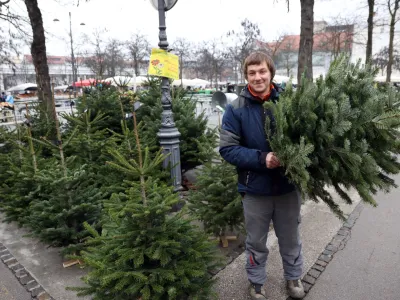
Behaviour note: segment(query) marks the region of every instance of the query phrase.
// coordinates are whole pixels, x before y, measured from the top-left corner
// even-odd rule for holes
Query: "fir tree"
[[[82,113],[77,116],[71,116],[64,113],[63,118],[67,120],[69,127],[75,129],[69,134],[73,134],[73,136],[66,151],[66,156],[75,156],[77,164],[89,164],[95,166],[103,166],[108,158],[109,158],[107,150],[113,146],[113,141],[110,137],[110,133],[105,129],[101,127],[106,118],[104,114],[100,113],[93,115],[90,109]],[[68,134],[66,137],[69,138]]]
[[[37,186],[35,175],[37,171],[38,165],[41,166],[42,160],[37,161],[35,150],[32,144],[27,149],[24,145],[26,142],[26,138],[22,141],[18,139],[16,133],[12,132],[2,131],[1,133],[3,145],[0,149],[0,159],[2,163],[0,165],[0,183],[1,181],[0,190],[1,199],[0,204],[0,210],[5,213],[4,221],[8,222],[15,221],[22,225],[26,222],[27,217],[29,214],[29,206]],[[23,134],[28,131],[21,127],[18,129]]]
[[[35,199],[31,203],[29,210],[28,224],[31,229],[33,234],[39,237],[42,241],[59,246],[67,246],[71,244],[79,244],[87,234],[83,226],[84,221],[97,225],[100,215],[104,195],[100,188],[102,184],[97,173],[86,164],[81,165],[75,162],[76,157],[72,156],[68,157],[65,156],[65,149],[69,147],[78,129],[77,127],[64,143],[61,139],[61,133],[58,126],[56,127],[58,144],[54,144],[45,138],[40,139],[32,139],[37,143],[52,150],[54,159],[47,159],[46,164],[42,169],[37,172],[36,177],[38,186],[35,195]],[[91,153],[91,149],[86,149],[87,153]],[[88,136],[84,135],[85,140],[88,141]],[[88,128],[85,132],[89,132]]]
[[[38,183],[38,188],[35,199],[31,203],[29,210],[28,224],[33,234],[45,242],[55,246],[67,246],[71,244],[80,244],[87,233],[83,226],[84,222],[97,225],[102,207],[103,194],[100,189],[100,185],[94,173],[87,172],[84,165],[77,168],[68,168],[64,171],[59,162],[49,160],[47,168],[40,170],[36,176]],[[73,158],[67,158],[66,163],[71,165]]]
[[[269,142],[280,161],[288,178],[297,185],[304,194],[316,201],[321,198],[338,216],[343,218],[342,212],[330,193],[326,190],[326,186],[332,186],[339,195],[348,203],[353,203],[346,190],[354,188],[363,200],[373,205],[377,205],[372,196],[379,190],[387,191],[396,186],[390,175],[399,173],[400,167],[397,156],[400,152],[399,132],[400,118],[399,100],[394,91],[383,93],[374,87],[374,79],[376,72],[368,66],[364,68],[357,64],[350,64],[346,57],[342,56],[333,62],[324,80],[320,77],[315,84],[304,79],[299,89],[295,92],[290,85],[277,104],[267,103],[266,107],[273,111],[276,122],[269,127],[269,120],[266,122]]]
[[[199,175],[196,182],[195,189],[191,191],[188,198],[189,206],[196,218],[204,223],[205,231],[218,237],[225,236],[226,230],[240,229],[243,223],[243,213],[241,201],[241,197],[237,191],[237,176],[235,168],[223,160],[216,162],[213,159],[213,163],[209,162],[199,171]]]
[[[217,133],[216,129],[212,130],[207,127],[207,118],[203,112],[196,117],[196,102],[186,96],[185,90],[177,89],[173,91],[172,104],[172,110],[174,114],[174,120],[177,128],[181,134],[180,139],[181,163],[182,169],[186,170],[192,168],[201,164],[204,159],[199,153],[199,144],[208,144],[214,148],[217,147],[216,137]],[[147,90],[138,95],[139,101],[143,104],[137,112],[138,119],[142,124],[141,136],[144,144],[149,147],[153,151],[158,148],[158,141],[157,134],[161,125],[161,114],[162,112],[161,99],[160,79],[149,78]]]
[[[217,148],[216,138],[216,130],[212,130],[207,127],[207,119],[203,113],[196,117],[196,102],[186,97],[185,93],[181,88],[174,91],[172,99],[172,109],[176,126],[181,134],[180,138],[181,162],[182,169],[189,169],[201,164],[203,157],[199,157],[199,143],[210,143]],[[100,129],[108,129],[117,134],[124,134],[121,130],[121,121],[124,121],[131,113],[132,108],[130,102],[132,97],[129,92],[122,94],[111,88],[100,91],[94,90],[88,94],[81,97],[77,107],[79,113],[91,110],[91,120],[99,113],[105,114],[106,117],[98,124]],[[159,149],[159,142],[157,134],[161,125],[161,114],[163,110],[161,103],[161,79],[149,77],[144,90],[135,95],[142,104],[140,108],[137,112],[137,117],[141,125],[139,130],[143,144],[149,147],[151,154],[154,155]],[[130,117],[127,122],[128,127],[132,128],[132,120]],[[66,127],[70,130],[71,124]]]
[[[102,128],[106,118],[102,112],[94,116],[90,109],[76,116],[65,115],[63,117],[68,121],[68,128],[73,129],[66,138],[72,137],[68,147],[65,150],[67,156],[74,156],[74,167],[78,167],[82,165],[86,165],[86,171],[91,173],[94,178],[98,183],[104,197],[108,199],[113,192],[121,191],[120,184],[124,179],[123,175],[109,168],[105,162],[111,158],[108,149],[124,148],[125,146],[119,137],[116,137],[115,134],[111,134],[109,130]]]
[[[91,119],[93,119],[100,114],[104,114],[105,118],[102,118],[100,122],[96,123],[99,129],[108,129],[116,132],[121,133],[121,119],[124,119],[121,115],[121,100],[122,102],[123,111],[126,113],[130,111],[130,98],[120,97],[121,94],[113,87],[100,90],[94,89],[80,97],[77,106],[78,114],[81,114],[90,110],[91,114]],[[132,127],[132,123],[128,124]]]
[[[126,180],[125,185],[126,189],[124,193],[114,194],[105,204],[105,213],[101,234],[87,224],[87,228],[92,234],[92,238],[87,241],[88,249],[82,252],[82,259],[90,268],[89,274],[82,279],[87,283],[88,287],[77,287],[72,289],[78,291],[78,295],[93,295],[95,299],[183,299],[189,296],[193,299],[210,299],[213,280],[207,271],[215,268],[215,246],[208,241],[207,237],[191,224],[191,220],[185,216],[185,209],[176,214],[169,214],[171,207],[179,201],[179,196],[171,188],[148,176],[149,172],[161,164],[165,157],[159,152],[151,160],[148,147],[142,154],[137,128],[136,131],[137,159],[127,159],[116,150],[111,152],[114,158],[110,165],[122,173],[131,177],[138,176],[138,181]]]

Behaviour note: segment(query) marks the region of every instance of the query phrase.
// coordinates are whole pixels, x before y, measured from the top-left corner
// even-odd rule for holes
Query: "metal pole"
[[[74,98],[76,98],[76,89],[75,82],[77,81],[75,67],[75,60],[73,46],[73,42],[72,27],[71,12],[69,12],[70,28],[70,35],[71,53],[71,58],[72,70],[73,84]]]
[[[158,135],[159,140],[164,153],[170,155],[164,160],[163,164],[164,168],[171,167],[171,177],[176,191],[182,189],[181,182],[181,171],[179,139],[180,134],[174,123],[172,108],[172,101],[171,96],[170,83],[168,78],[162,77],[161,90],[161,99],[163,110],[162,115],[161,126]],[[158,0],[159,24],[159,47],[164,50],[168,50],[168,44],[166,32],[165,11],[165,5],[164,0]]]

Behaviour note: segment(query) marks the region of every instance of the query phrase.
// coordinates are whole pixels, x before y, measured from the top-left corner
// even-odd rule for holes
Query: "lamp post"
[[[75,60],[74,50],[73,43],[72,25],[72,21],[71,12],[69,12],[69,24],[70,30],[69,34],[70,38],[71,56],[72,73],[73,81],[72,85],[73,85],[74,97],[75,99],[77,95],[75,82],[76,83],[77,81],[77,70],[75,66],[76,65]],[[52,20],[55,22],[56,22],[60,21],[57,19]],[[81,26],[83,26],[86,24],[84,23],[80,23]]]
[[[161,101],[163,109],[160,129],[158,133],[160,144],[165,154],[169,154],[163,163],[164,168],[171,167],[171,177],[176,191],[181,190],[182,189],[181,182],[182,178],[181,175],[180,152],[179,140],[180,134],[175,125],[172,110],[172,103],[169,78],[162,77],[161,88]],[[150,0],[153,6],[158,10],[159,16],[159,47],[164,50],[168,51],[168,44],[166,32],[165,12],[171,9],[176,4],[177,0]]]

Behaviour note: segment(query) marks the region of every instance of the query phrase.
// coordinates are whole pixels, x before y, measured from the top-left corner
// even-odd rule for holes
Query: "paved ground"
[[[301,212],[302,216],[301,234],[303,246],[304,263],[303,276],[308,271],[318,258],[326,246],[342,226],[342,222],[336,217],[332,213],[325,204],[308,201],[302,208]],[[216,285],[219,300],[245,300],[250,299],[248,292],[248,282],[244,268],[245,258],[244,253],[240,256],[217,275],[218,281]],[[286,300],[288,296],[286,293],[285,283],[283,277],[283,270],[276,236],[273,231],[269,233],[267,244],[270,251],[267,267],[268,280],[265,286],[267,295],[269,300]],[[359,201],[358,195],[353,192],[351,195],[355,203],[351,206],[345,205],[336,194],[335,200],[339,203],[345,214],[350,214]],[[340,300],[354,300],[350,298],[344,298]],[[322,297],[317,300],[329,300]]]
[[[400,300],[400,187],[389,194],[378,194],[377,198],[379,206],[375,208],[366,205],[351,232],[351,237],[344,249],[336,253],[334,257],[304,300],[373,300],[377,299],[394,300]],[[400,185],[400,176],[396,176],[396,182]]]
[[[21,284],[10,270],[4,265],[2,261],[0,261],[0,300],[31,300],[31,294],[27,292],[25,288]]]
[[[20,228],[14,223],[8,224],[0,221],[0,240],[17,260],[23,266],[32,274],[40,285],[56,300],[87,300],[91,298],[87,297],[78,298],[75,292],[64,289],[67,287],[79,286],[84,285],[80,279],[86,272],[86,269],[82,269],[78,266],[74,266],[67,268],[63,268],[62,263],[67,260],[62,258],[60,254],[61,249],[48,246],[40,242],[35,238],[27,237],[28,232],[25,228]],[[0,220],[4,218],[0,213]],[[4,299],[0,297],[0,300]],[[20,300],[18,297],[16,300]]]

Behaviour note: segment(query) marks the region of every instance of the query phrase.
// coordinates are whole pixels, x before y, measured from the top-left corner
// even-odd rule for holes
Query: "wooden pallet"
[[[81,265],[84,263],[81,260],[77,259],[72,259],[74,260],[70,260],[63,263],[63,267],[65,268],[69,268],[68,267],[78,264]]]
[[[229,245],[229,241],[235,241],[237,240],[237,236],[220,236],[220,240],[222,244],[223,249],[224,248],[227,248]]]

